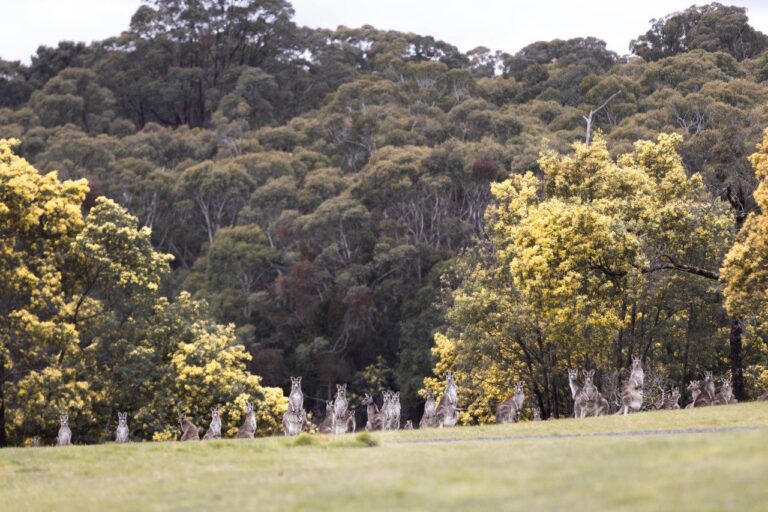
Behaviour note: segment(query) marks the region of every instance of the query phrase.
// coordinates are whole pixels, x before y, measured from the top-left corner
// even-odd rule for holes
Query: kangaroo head
[[[330,401],[326,402],[326,413],[328,414],[332,414],[334,409],[334,406],[333,401]]]
[[[634,356],[632,358],[632,366],[633,370],[642,368],[642,361],[640,357]]]
[[[705,381],[712,381],[713,379],[713,372],[711,371],[705,371],[704,373],[704,377]]]
[[[60,415],[60,423],[62,427],[67,426],[68,424],[68,414],[62,414],[64,415]]]
[[[180,412],[178,417],[179,421],[179,423],[183,425],[187,418],[186,419],[186,414],[182,412]]]
[[[399,403],[400,401],[400,392],[398,391],[399,392],[394,392],[392,396],[392,400],[396,403]]]
[[[677,398],[678,400],[680,396],[680,392],[678,387],[676,385],[672,390],[672,396],[673,400],[677,401]]]
[[[570,380],[577,380],[578,378],[578,370],[576,369],[568,369],[568,375]]]
[[[434,394],[433,390],[429,389],[427,389],[426,394],[427,396],[427,400],[434,400]]]
[[[591,370],[583,370],[583,373],[585,381],[585,385],[592,385],[595,372],[594,368]]]
[[[337,384],[337,396],[343,398],[347,397],[346,396],[347,384],[345,384],[341,385]]]
[[[691,380],[693,381],[690,381],[687,387],[688,390],[692,392],[698,392],[700,389],[699,383],[696,381]]]
[[[730,391],[731,387],[731,382],[729,378],[724,378],[723,377],[722,382],[721,392],[724,391],[726,392]]]
[[[447,371],[446,374],[446,383],[449,385],[454,383],[454,377],[452,371]]]
[[[536,419],[540,419],[541,417],[541,413],[539,408],[537,407],[536,406],[533,410],[533,418]]]
[[[373,401],[372,397],[369,393],[365,393],[362,402],[363,405],[369,405],[373,403]]]
[[[254,410],[254,403],[252,402],[248,402],[247,405],[247,414],[249,414],[253,412]]]
[[[518,381],[514,385],[516,395],[517,394],[523,393],[523,383]]]
[[[127,425],[127,412],[118,412],[118,420],[120,425],[123,426]]]
[[[212,419],[217,419],[219,416],[219,411],[218,406],[215,406],[211,407],[211,415]]]
[[[301,376],[297,377],[291,377],[292,391],[295,390],[300,390],[301,386]]]

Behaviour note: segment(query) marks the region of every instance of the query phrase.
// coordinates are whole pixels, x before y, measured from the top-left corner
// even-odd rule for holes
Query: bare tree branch
[[[587,124],[586,130],[585,143],[586,145],[590,145],[593,116],[603,109],[617,96],[621,93],[621,89],[613,94],[604,102],[600,106],[595,109],[590,110],[588,116],[583,116]]]

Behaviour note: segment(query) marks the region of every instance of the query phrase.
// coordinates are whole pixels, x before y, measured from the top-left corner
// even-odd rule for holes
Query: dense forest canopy
[[[45,268],[55,265],[63,282],[50,294],[65,311],[82,296],[91,313],[76,330],[46,341],[20,371],[17,338],[4,338],[2,385],[5,432],[17,443],[36,425],[30,416],[53,410],[54,387],[65,386],[71,399],[58,398],[57,407],[78,404],[86,417],[106,418],[111,400],[136,411],[172,402],[155,388],[131,397],[119,389],[153,363],[169,394],[184,376],[179,344],[197,338],[208,351],[234,350],[227,366],[239,389],[216,388],[221,402],[244,403],[246,394],[279,404],[268,386],[287,387],[289,375],[300,375],[317,411],[336,383],[350,382],[351,398],[388,387],[401,390],[405,418],[417,416],[424,379],[453,365],[466,372],[481,366],[486,394],[467,419],[481,419],[511,381],[524,377],[546,415],[566,413],[564,364],[597,364],[616,370],[638,352],[677,384],[710,369],[732,374],[740,398],[768,384],[768,353],[761,323],[749,321],[763,302],[749,299],[756,282],[731,265],[729,287],[748,294],[725,305],[718,272],[749,214],[763,210],[754,193],[761,159],[748,160],[768,123],[768,36],[749,25],[746,9],[715,3],[664,16],[630,42],[631,55],[619,56],[594,37],[535,42],[512,54],[479,47],[465,53],[434,37],[373,28],[311,29],[294,24],[292,4],[283,0],[149,0],[134,13],[127,32],[92,44],[66,42],[39,48],[29,64],[0,60],[0,137],[21,142],[1,147],[5,164],[22,158],[42,174],[58,170],[57,180],[87,179],[88,185],[62,180],[69,207],[83,210],[61,244],[29,249]],[[587,273],[584,259],[568,262],[583,280],[587,301],[564,316],[561,297],[540,297],[531,286],[557,288],[565,277],[503,248],[552,244],[571,256],[587,249],[540,240],[548,227],[575,223],[589,239],[617,245]],[[117,217],[141,243],[134,249],[136,290],[118,276],[90,275],[98,256],[77,241]],[[14,309],[11,298],[30,289],[3,283],[1,312]],[[69,371],[30,382],[29,372],[67,363]],[[493,328],[483,301],[495,296],[503,320]],[[518,213],[499,214],[515,194],[530,195]],[[26,227],[2,220],[2,236],[22,236]],[[99,368],[98,390],[81,380],[86,368]],[[21,405],[24,386],[40,391],[35,405]],[[166,430],[148,415],[143,429],[162,438]],[[585,138],[585,116],[590,116],[593,144],[571,147]],[[65,313],[48,309],[37,317],[46,323]],[[750,245],[763,224],[750,219]],[[658,213],[674,199],[681,210]],[[240,366],[261,378],[249,380]],[[492,369],[477,359],[492,358]]]

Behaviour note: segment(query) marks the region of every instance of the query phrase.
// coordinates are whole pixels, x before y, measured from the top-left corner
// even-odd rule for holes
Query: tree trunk
[[[743,334],[742,319],[738,317],[731,318],[731,328],[729,337],[730,347],[730,352],[729,354],[731,365],[732,380],[733,392],[736,398],[741,401],[745,400],[743,370],[743,347],[742,338]],[[739,187],[735,194],[729,185],[726,190],[726,197],[731,205],[734,216],[735,229],[736,235],[740,232],[748,216],[747,199],[743,189]]]
[[[7,447],[7,441],[5,429],[5,399],[4,394],[5,372],[5,363],[1,357],[0,360],[0,448]]]
[[[743,368],[743,350],[742,337],[743,333],[742,322],[740,318],[733,318],[731,321],[731,328],[729,337],[730,345],[730,351],[729,356],[731,364],[732,382],[733,392],[736,398],[741,401],[745,400]]]

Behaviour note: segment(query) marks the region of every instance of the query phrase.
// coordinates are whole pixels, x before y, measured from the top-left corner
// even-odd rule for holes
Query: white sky
[[[480,45],[513,53],[529,43],[548,39],[593,36],[606,40],[609,48],[620,54],[627,54],[629,41],[649,29],[649,20],[689,7],[696,0],[293,0],[297,24],[315,27],[335,28],[338,24],[353,27],[369,24],[381,29],[391,29],[434,36],[457,46],[464,51]],[[141,4],[141,0],[0,0],[0,59],[28,61],[39,45],[55,46],[60,40],[93,41],[116,35],[128,28],[130,17]],[[768,34],[768,0],[733,0],[734,4],[747,7],[751,25]]]

